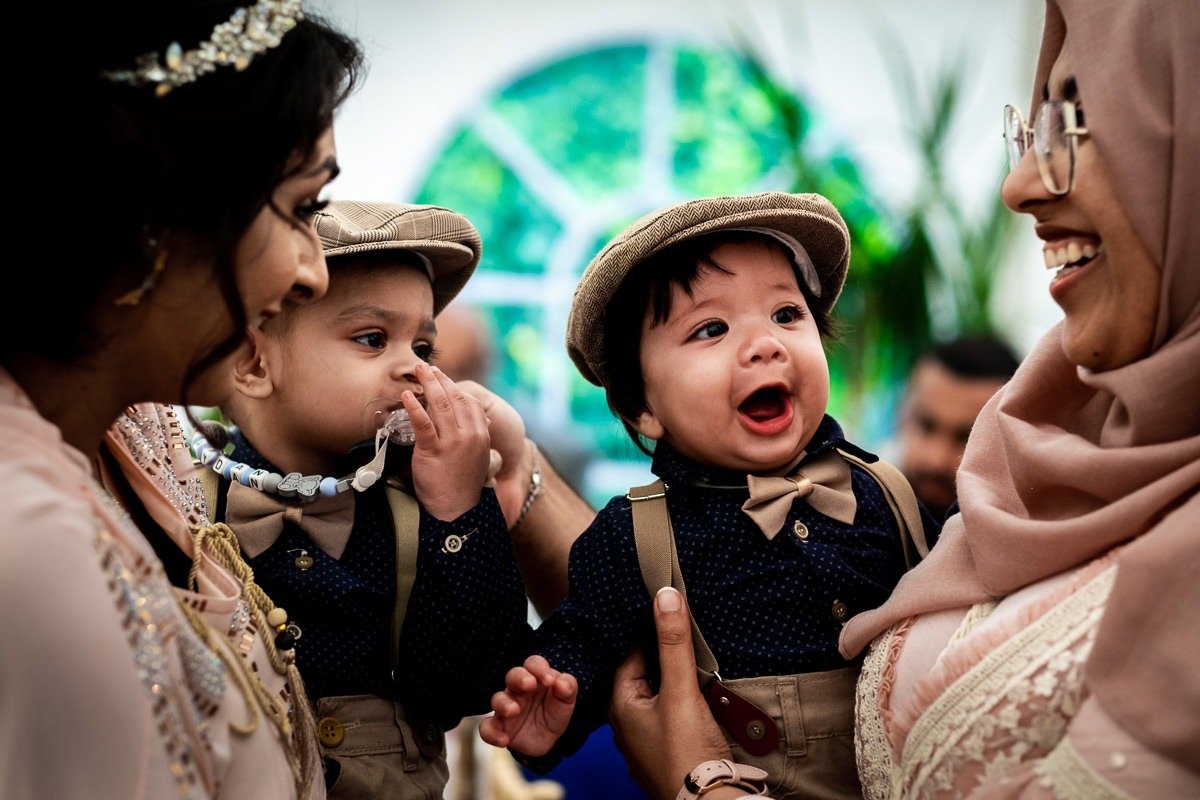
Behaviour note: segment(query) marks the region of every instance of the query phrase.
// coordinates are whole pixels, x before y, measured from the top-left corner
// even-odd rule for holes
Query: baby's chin
[[[758,475],[766,475],[777,474],[793,465],[803,453],[803,449],[790,448],[785,451],[777,451],[773,453],[763,452],[754,452],[734,454],[728,454],[718,460],[711,460],[712,465],[721,469],[736,472]]]

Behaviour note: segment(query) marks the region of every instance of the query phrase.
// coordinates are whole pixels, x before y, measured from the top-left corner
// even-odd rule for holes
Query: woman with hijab
[[[885,605],[849,620],[840,647],[847,658],[870,648],[859,683],[857,737],[859,770],[867,797],[1200,797],[1200,400],[1200,225],[1200,98],[1192,84],[1200,69],[1200,7],[1193,3],[1116,0],[1049,0],[1030,116],[1006,108],[1005,122],[1013,168],[1001,192],[1011,210],[1033,216],[1052,276],[1049,292],[1065,313],[978,417],[958,477],[961,513],[950,519],[930,556],[903,579]],[[682,770],[691,770],[681,798],[709,786],[708,800],[743,796],[754,784],[699,760],[731,758],[703,734],[705,723],[686,729],[673,722],[696,719],[697,697],[666,682],[691,651],[664,650],[663,695],[652,697],[634,661],[624,673],[614,706],[614,723],[634,770],[662,797],[675,796]],[[660,608],[661,636],[673,643],[688,630]],[[638,742],[660,733],[673,743],[651,750]],[[660,702],[670,688],[675,706]]]

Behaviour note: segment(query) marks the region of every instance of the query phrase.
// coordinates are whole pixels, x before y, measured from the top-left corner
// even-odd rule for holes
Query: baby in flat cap
[[[482,405],[431,364],[436,346],[436,315],[460,291],[480,260],[481,242],[475,227],[461,214],[437,206],[333,201],[313,218],[329,267],[329,290],[316,301],[286,304],[279,315],[250,330],[250,343],[234,364],[235,396],[225,410],[235,424],[230,455],[210,458],[209,478],[221,474],[209,512],[232,527],[257,582],[288,616],[278,647],[292,650],[315,710],[315,723],[331,798],[441,797],[449,775],[442,734],[467,716],[485,712],[508,667],[529,652],[528,604],[504,516],[488,480],[494,433]],[[409,421],[392,416],[402,408]]]
[[[570,594],[537,630],[535,653],[510,672],[479,732],[486,742],[509,749],[532,770],[544,774],[605,722],[614,670],[635,645],[655,653],[652,598],[664,584],[685,590],[697,629],[697,660],[706,695],[738,761],[766,770],[773,797],[861,797],[853,744],[855,684],[862,660],[846,662],[837,651],[842,622],[881,603],[940,528],[895,469],[846,441],[838,423],[825,412],[831,387],[823,340],[849,264],[849,234],[839,212],[821,195],[772,193],[691,200],[650,214],[625,229],[592,260],[577,287],[568,324],[567,349],[583,376],[606,390],[608,402],[637,445],[653,456],[651,470],[660,480],[612,499],[570,550]]]

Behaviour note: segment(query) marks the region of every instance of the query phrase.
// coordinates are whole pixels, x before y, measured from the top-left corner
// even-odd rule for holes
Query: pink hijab
[[[1122,544],[1118,572],[1084,676],[1107,713],[1151,748],[1200,772],[1200,230],[1200,96],[1195,82],[1200,73],[1200,3],[1145,0],[1049,0],[1033,98],[1035,108],[1068,26],[1073,33],[1075,70],[1091,133],[1132,222],[1163,274],[1152,352],[1143,359],[1114,370],[1095,374],[1069,363],[1061,348],[1061,322],[1043,337],[1009,383],[984,409],[975,425],[957,478],[962,513],[950,521],[928,559],[906,576],[883,607],[855,616],[842,631],[841,650],[847,656],[856,654],[887,627],[910,616],[1005,596],[1031,583],[1085,563]]]

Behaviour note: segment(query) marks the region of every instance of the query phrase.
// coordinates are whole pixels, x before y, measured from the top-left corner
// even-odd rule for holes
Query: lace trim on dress
[[[1051,753],[1034,768],[1040,784],[1050,790],[1053,796],[1062,800],[1129,800],[1130,796],[1095,772],[1092,768],[1077,752],[1068,738],[1064,737]]]
[[[986,620],[995,609],[998,604],[995,600],[976,604],[970,608],[958,627],[951,636],[943,652],[947,652],[951,647],[968,636],[977,628],[979,624]]]
[[[856,691],[856,731],[855,736],[856,758],[865,800],[885,800],[897,792],[899,775],[891,758],[893,747],[889,738],[891,714],[890,709],[890,695],[895,676],[895,666],[910,624],[909,618],[884,632],[870,645],[862,667]]]
[[[901,761],[901,790],[915,797],[962,796],[981,786],[992,784],[1023,763],[1046,757],[1059,743],[1087,694],[1082,673],[1117,570],[1115,563],[1077,587],[1059,603],[1009,637],[946,688],[920,716],[907,737]]]

